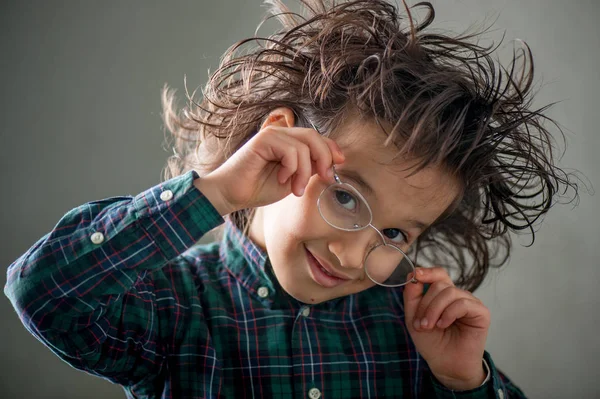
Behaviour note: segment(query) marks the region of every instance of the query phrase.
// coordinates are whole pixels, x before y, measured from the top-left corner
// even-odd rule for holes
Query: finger
[[[414,274],[415,282],[414,281],[404,286],[404,298],[405,302],[410,302],[412,303],[420,301],[424,294],[423,292],[424,284],[426,283],[430,284],[437,281],[446,281],[450,284],[453,284],[445,269],[437,267],[427,268],[416,266]],[[407,278],[407,282],[413,279],[413,273],[410,273]]]
[[[266,162],[280,163],[277,173],[277,179],[280,184],[285,184],[288,180],[296,171],[298,158],[294,144],[286,135],[281,133],[277,127],[273,126],[268,126],[260,131],[244,146],[247,150],[255,153]]]
[[[298,158],[297,163],[297,171],[293,176],[292,185],[293,191],[296,196],[302,196],[304,192],[306,186],[311,176],[312,172],[311,156],[309,147],[302,142],[298,141],[296,145]]]
[[[281,167],[277,174],[279,183],[281,184],[285,184],[291,176],[295,173],[298,167],[298,157],[297,150],[295,147],[283,144],[285,145],[281,147],[272,146],[274,153],[275,157],[280,161]]]
[[[423,295],[424,285],[423,283],[419,282],[418,277],[420,275],[420,271],[421,267],[416,267],[416,282],[412,282],[407,284],[403,286],[403,300],[404,304],[405,320],[408,325],[411,325],[419,303]],[[408,276],[407,280],[412,280],[412,273]]]
[[[313,173],[312,166],[310,159],[310,149],[305,143],[290,135],[284,134],[279,130],[285,128],[271,127],[269,129],[270,141],[269,145],[273,148],[275,159],[281,163],[281,167],[278,173],[278,180],[280,184],[284,184],[291,178],[291,190],[295,195],[300,196],[303,194],[303,190]]]
[[[344,162],[345,158],[342,151],[335,141],[327,137],[323,136],[322,132],[319,131],[315,125],[310,122],[313,128],[318,134],[328,145],[333,156],[333,163],[340,164]]]
[[[331,139],[326,137],[322,137],[323,139],[327,144],[333,156],[333,163],[336,164],[340,164],[344,162],[345,158],[345,157],[341,149],[334,140]]]
[[[458,320],[462,323],[474,328],[486,329],[489,327],[491,318],[489,309],[480,301],[473,297],[474,298],[461,298],[456,300],[446,307],[436,323],[436,327],[444,329],[449,327]]]
[[[424,292],[424,283],[431,284],[436,282],[448,285],[453,285],[453,282],[445,269],[440,267],[434,267],[428,268],[420,267],[416,267],[415,271],[417,283],[410,283],[405,285],[403,294],[404,302],[404,307],[406,322],[412,325],[413,319],[417,314],[419,307],[419,305],[426,294]],[[409,276],[409,281],[413,276]],[[429,292],[430,286],[427,292]]]
[[[419,305],[419,309],[416,313],[413,322],[413,327],[417,330],[428,330],[434,327],[443,311],[452,303],[461,298],[469,298],[470,294],[453,286],[445,286],[445,288],[435,295],[423,309],[421,309],[421,304]]]
[[[300,128],[290,128],[278,126],[268,126],[260,132],[262,142],[268,146],[260,146],[265,150],[258,152],[265,160],[279,162],[281,165],[277,173],[277,179],[280,184],[285,184],[290,180],[290,189],[296,196],[301,196],[310,178],[315,172],[315,166],[319,174],[326,180],[331,180],[330,168],[334,157],[331,151],[337,151],[336,160],[343,160],[343,156],[334,142],[319,135],[314,129]]]
[[[454,284],[448,273],[446,269],[442,267],[430,267],[426,268],[420,267],[417,271],[416,279],[422,283],[426,283],[445,282],[451,285],[455,285]]]
[[[434,283],[428,288],[426,292],[422,297],[417,306],[417,308],[414,314],[414,318],[413,323],[420,323],[422,319],[426,318],[426,314],[432,303],[434,303],[442,293],[446,293],[446,290],[449,289],[456,288],[451,284],[450,284],[445,281],[439,281]],[[432,320],[428,319],[430,321]]]
[[[329,172],[332,165],[336,160],[339,163],[343,162],[344,158],[338,146],[333,141],[322,136],[315,130],[310,128],[309,128],[282,128],[291,136],[301,141],[310,148],[311,160],[316,162],[319,175],[325,180],[329,180],[331,176]]]
[[[306,143],[310,147],[311,159],[316,162],[318,173],[323,179],[328,180],[332,177],[332,173],[329,173],[331,166],[333,163],[333,151],[324,138],[314,129],[306,129],[298,132],[298,138]]]

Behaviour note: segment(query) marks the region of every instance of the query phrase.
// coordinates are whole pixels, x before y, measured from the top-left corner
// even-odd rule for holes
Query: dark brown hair
[[[542,122],[549,122],[565,138],[559,125],[543,114],[550,105],[532,110],[533,60],[529,47],[522,41],[507,69],[490,56],[497,47],[483,47],[472,42],[484,32],[449,36],[427,31],[434,19],[434,7],[426,1],[415,5],[427,9],[427,14],[419,24],[414,20],[412,11],[404,4],[406,16],[402,17],[395,6],[383,0],[361,0],[336,3],[319,0],[300,0],[306,8],[305,16],[290,11],[278,0],[271,0],[270,18],[275,17],[284,25],[282,30],[268,37],[253,37],[240,41],[229,48],[203,90],[200,103],[186,91],[189,104],[180,111],[176,109],[174,92],[166,86],[163,91],[163,116],[166,127],[172,135],[174,155],[169,158],[164,173],[166,180],[194,168],[202,176],[219,166],[257,132],[267,114],[277,107],[288,107],[294,111],[299,126],[308,126],[307,117],[325,134],[333,134],[349,112],[375,120],[381,127],[388,126],[386,143],[398,146],[398,156],[411,156],[420,161],[414,172],[433,164],[443,165],[461,182],[463,195],[452,211],[419,236],[413,247],[414,255],[449,269],[457,286],[473,291],[481,284],[490,267],[498,267],[507,262],[511,246],[510,231],[530,230],[534,242],[534,223],[548,211],[558,195],[572,188],[577,199],[577,186],[564,171],[554,165],[554,139]],[[247,226],[253,210],[241,210],[229,216],[240,226]]]

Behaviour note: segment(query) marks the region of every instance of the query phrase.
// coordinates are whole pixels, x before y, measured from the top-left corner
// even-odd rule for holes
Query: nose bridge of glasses
[[[338,247],[338,251],[334,251],[338,257],[342,266],[346,268],[362,268],[364,265],[364,261],[374,247],[381,243],[378,234],[374,234],[371,229],[363,227],[353,231],[338,229],[338,239],[330,242],[331,245]]]
[[[354,246],[360,246],[361,249],[364,250],[364,257],[366,257],[372,249],[385,242],[382,235],[377,228],[375,228],[372,224],[368,224],[368,225],[351,232],[348,238]],[[356,238],[358,233],[363,238]]]
[[[380,230],[375,227],[374,227],[372,223],[369,223],[368,227],[369,227],[374,230],[377,234],[377,238],[381,240],[381,244],[385,244],[385,238],[381,232]]]

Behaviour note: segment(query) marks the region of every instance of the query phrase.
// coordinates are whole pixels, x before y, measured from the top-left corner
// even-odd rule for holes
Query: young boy
[[[52,230],[9,267],[6,291],[27,329],[69,364],[122,385],[130,398],[267,397],[337,398],[380,397],[500,398],[525,396],[495,365],[484,348],[490,321],[489,310],[471,293],[484,279],[496,246],[509,250],[508,229],[525,229],[547,210],[561,181],[546,143],[549,133],[539,124],[540,113],[526,109],[534,69],[513,74],[505,87],[489,73],[494,64],[484,50],[466,39],[425,33],[434,11],[417,26],[407,8],[406,30],[395,7],[383,1],[353,1],[334,5],[315,0],[304,2],[310,11],[306,19],[288,12],[275,0],[272,7],[285,29],[248,53],[236,54],[243,42],[229,51],[207,85],[201,104],[193,102],[181,114],[173,110],[173,93],[164,90],[165,121],[175,138],[175,155],[169,160],[165,182],[134,197],[118,197],[87,203],[67,213]],[[533,179],[547,194],[539,204],[521,196],[524,183]],[[203,235],[224,223],[223,238],[206,246],[196,244]],[[418,256],[435,262],[439,267],[419,268]]]

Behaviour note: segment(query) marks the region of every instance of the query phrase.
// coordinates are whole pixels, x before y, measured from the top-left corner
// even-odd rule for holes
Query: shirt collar
[[[225,225],[222,240],[220,247],[220,256],[229,272],[245,287],[258,296],[257,292],[260,287],[266,287],[272,295],[274,291],[274,277],[269,271],[267,267],[268,257],[267,253],[257,245],[238,228],[230,218],[225,218]]]
[[[223,261],[225,266],[233,276],[261,302],[268,304],[272,303],[273,299],[281,295],[285,295],[290,299],[300,304],[303,304],[287,294],[279,284],[274,273],[266,251],[261,248],[239,229],[230,218],[225,218],[225,225],[222,240],[220,247],[220,256]],[[340,297],[328,301],[322,305],[331,310],[345,297]],[[269,295],[265,298],[259,297],[258,292],[260,287],[264,287],[268,289]]]

